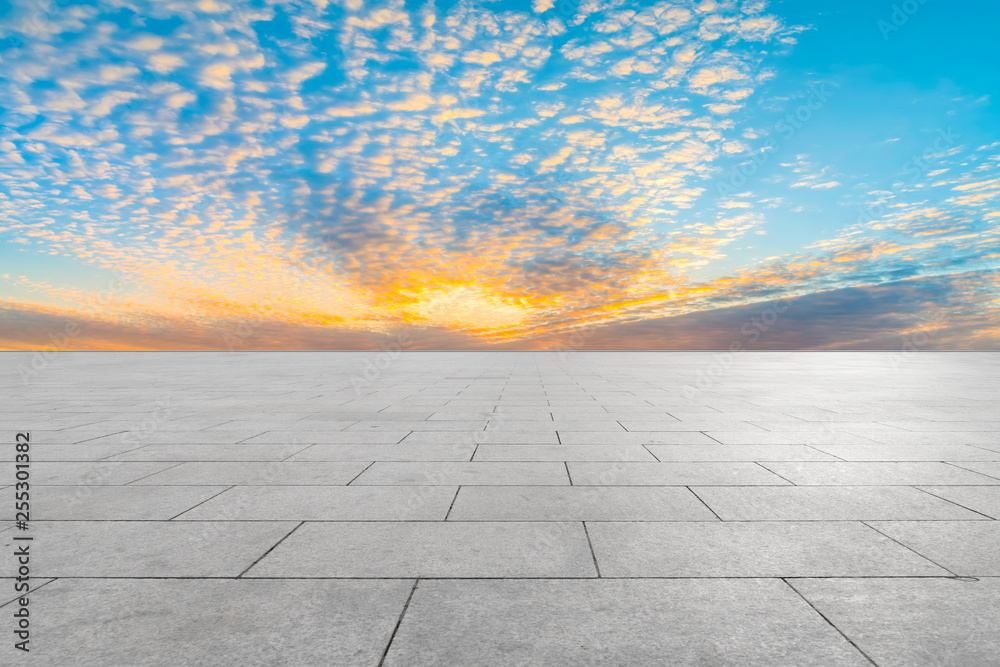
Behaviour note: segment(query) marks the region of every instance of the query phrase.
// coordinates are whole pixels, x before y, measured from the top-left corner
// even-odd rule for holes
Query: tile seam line
[[[239,580],[243,579],[245,574],[253,568],[297,530],[307,521],[301,521],[273,545],[269,548],[259,557],[237,576],[234,580]]]
[[[917,485],[911,485],[912,488],[949,503],[953,504],[966,510],[987,518],[988,520],[997,521],[996,517],[991,516],[984,513],[961,504],[957,502],[931,492]],[[923,485],[926,486],[941,486],[939,485]],[[958,487],[962,485],[954,485]]]
[[[176,465],[172,465],[152,473],[143,476],[126,483],[120,486],[129,486],[135,483],[153,476],[177,467],[184,464],[184,461],[174,463]],[[205,486],[215,486],[213,485],[202,485]],[[48,485],[51,486],[57,486],[55,485]],[[144,485],[137,485],[140,486],[146,486]]]
[[[705,508],[709,510],[716,519],[721,522],[724,521],[715,511],[714,509],[710,507],[704,499],[700,497],[690,485],[686,485],[685,488],[700,501]]]
[[[870,520],[862,520],[860,523],[904,548],[905,548],[922,558],[948,572],[957,578],[961,578],[964,575],[960,575],[948,568],[913,548],[885,533],[869,523]]]
[[[849,637],[838,627],[796,588],[788,581],[788,578],[783,577],[779,579],[797,595],[817,614],[845,640],[861,654],[870,664],[878,666],[878,664]]]
[[[378,667],[383,667],[393,643],[417,588],[420,582],[419,577],[414,580],[414,583],[406,600],[379,661]]]
[[[173,520],[205,503],[214,498],[236,487],[236,485],[228,485],[225,489],[186,509],[167,520],[168,522]],[[135,488],[143,488],[146,486],[153,486],[151,485],[141,485]],[[186,485],[175,485],[183,488]],[[205,485],[209,487],[214,485]]]
[[[356,475],[348,482],[343,486],[349,486],[368,470],[376,463],[376,461],[372,461],[360,472]]]
[[[763,462],[759,461],[754,461],[754,463],[762,468],[784,480],[793,486],[799,486],[798,484],[778,473],[766,467]]]
[[[977,474],[984,476],[991,479],[1000,480],[1000,476],[996,475],[993,475],[970,469],[959,464],[964,463],[972,463],[972,461],[968,461],[964,462],[960,461],[956,462],[946,461],[940,461],[940,463],[951,466]],[[989,486],[987,485],[969,485],[972,486]]]
[[[592,557],[597,577],[599,580],[601,577],[600,569],[598,563],[589,532],[586,521],[581,521]]]

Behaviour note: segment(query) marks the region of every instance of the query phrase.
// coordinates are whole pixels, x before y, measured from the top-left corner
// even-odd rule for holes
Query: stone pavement
[[[4,352],[2,498],[6,497],[0,663],[51,665],[825,665],[998,665],[1000,655],[1000,353],[661,353],[641,352],[59,353],[46,357]],[[31,540],[30,655],[14,650],[14,536]],[[13,527],[14,436],[31,431],[31,515],[27,532]]]

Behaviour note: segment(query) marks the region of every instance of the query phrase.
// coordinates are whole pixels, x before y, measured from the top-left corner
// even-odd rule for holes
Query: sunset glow
[[[993,39],[973,36],[993,25],[929,1],[900,23],[891,3],[494,1],[332,1],[105,0],[97,3],[16,1],[1,12],[0,349],[376,349],[405,337],[408,347],[438,349],[689,349],[747,347],[796,348],[895,348],[916,332],[928,333],[927,348],[1000,348],[1000,154],[995,93],[999,88]],[[740,332],[743,324],[777,300],[790,306],[753,344]],[[57,344],[68,323],[78,332]]]

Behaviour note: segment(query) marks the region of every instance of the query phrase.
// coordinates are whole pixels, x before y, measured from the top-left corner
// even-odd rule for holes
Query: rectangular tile
[[[110,435],[88,440],[88,444],[97,444],[114,443],[151,445],[156,444],[236,444],[261,433],[264,429],[250,429],[246,430],[211,431],[201,430],[192,432],[164,431],[140,432],[128,432],[114,435]]]
[[[627,485],[681,485],[717,485],[721,484],[744,485],[770,484],[779,485],[790,485],[787,481],[753,462],[676,462],[658,463],[636,462],[569,462],[567,465],[573,485],[599,485],[604,486]]]
[[[307,445],[253,444],[228,444],[206,445],[194,444],[196,445],[151,445],[108,457],[107,460],[120,461],[280,461],[304,449]]]
[[[992,518],[1000,520],[1000,487],[994,486],[922,486],[921,489],[936,496]]]
[[[959,576],[976,577],[1000,577],[1000,522],[981,521],[939,521],[935,522],[870,522],[872,527]]]
[[[154,665],[163,667],[192,663],[193,655],[201,664],[232,665],[320,664],[350,666],[377,665],[410,594],[413,582],[405,580],[332,581],[206,580],[154,579],[137,580],[60,579],[31,595],[32,655],[36,664],[119,665]]]
[[[940,462],[766,462],[761,465],[797,485],[874,485],[878,486],[901,485],[1000,485],[1000,479],[992,478]]]
[[[482,431],[487,427],[488,421],[484,419],[480,420],[450,421],[435,420],[383,421],[376,420],[364,421],[358,421],[343,430],[348,432],[363,431],[367,432],[388,431],[420,431],[443,432],[463,432]]]
[[[32,576],[52,577],[235,577],[246,569],[293,529],[298,522],[193,522],[171,521],[32,521],[31,530],[37,545],[46,545],[31,553]],[[11,550],[13,542],[9,532],[0,537],[5,543],[5,551]]]
[[[1000,446],[1000,433],[979,431],[962,432],[958,431],[938,431],[936,432],[919,432],[881,433],[871,435],[870,439],[883,444],[898,444],[911,445],[916,444],[943,445],[947,444],[962,445]]]
[[[463,486],[459,491],[448,517],[449,521],[717,521],[715,515],[688,489],[681,487],[540,486],[529,487],[476,486]]]
[[[813,445],[816,449],[849,461],[1000,461],[1000,454],[983,448],[964,445],[893,445],[871,444],[869,445]]]
[[[470,461],[476,449],[475,444],[457,445],[410,445],[404,444],[344,444],[340,445],[326,444],[314,445],[289,458],[288,461]]]
[[[646,445],[647,449],[661,461],[829,461],[837,461],[837,458],[806,445],[717,445]]]
[[[349,578],[414,577],[484,577],[488,578],[551,577],[596,577],[596,570],[582,523],[548,523],[389,522],[371,523],[351,522],[347,523],[307,523],[280,544],[249,571],[246,577],[345,577]]]
[[[449,486],[368,487],[308,486],[242,486],[230,489],[178,517],[187,521],[256,521],[444,521],[457,489]]]
[[[840,486],[836,487],[775,486],[743,487],[705,486],[692,489],[723,521],[816,521],[867,520],[985,520],[985,517],[911,487]]]
[[[797,594],[780,580],[743,579],[659,580],[596,580],[485,581],[421,580],[385,659],[385,667],[406,667],[414,665],[658,665],[817,665],[858,666],[871,664]]]
[[[566,432],[559,435],[561,443],[578,445],[593,444],[701,444],[710,445],[719,443],[701,432],[639,432],[633,433],[625,432],[621,433]]]
[[[443,485],[447,486],[472,485],[558,485],[569,484],[565,464],[556,462],[376,462],[351,484],[356,486],[367,485]]]
[[[346,485],[367,467],[367,462],[220,461],[190,461],[137,481],[136,485],[320,485]]]
[[[734,445],[766,444],[831,445],[835,444],[844,445],[858,445],[871,444],[872,440],[851,433],[835,432],[786,431],[780,432],[728,431],[706,431],[706,434],[721,444]]]
[[[32,486],[51,485],[124,485],[169,468],[177,464],[170,462],[74,462],[36,462],[31,465],[31,482]]]
[[[225,490],[226,486],[201,486],[197,487],[113,486],[48,486],[35,488],[31,495],[32,520],[150,520],[165,521]]]
[[[656,461],[655,457],[641,445],[491,445],[486,444],[478,446],[473,461]]]
[[[286,430],[269,431],[246,440],[241,444],[284,444],[288,443],[323,444],[396,444],[410,433],[408,430],[397,430],[372,432]]]
[[[949,576],[948,572],[864,525],[856,522],[792,522],[716,523],[606,522],[588,524],[588,531],[602,577],[800,577],[921,576]]]
[[[436,445],[457,444],[559,444],[559,439],[554,430],[549,427],[536,431],[515,431],[505,429],[501,430],[458,433],[446,432],[412,432],[402,441],[406,444],[432,444]]]
[[[941,665],[992,665],[1000,653],[1000,635],[996,631],[995,609],[1000,608],[1000,579],[982,579],[975,581],[947,579],[907,578],[874,579],[796,579],[789,582],[821,613],[876,663],[888,667],[937,667]]]
[[[678,420],[641,420],[634,419],[624,419],[620,422],[628,432],[694,432],[726,430],[730,428],[737,430],[747,430],[764,433],[765,429],[750,423],[741,421],[704,419],[682,421]]]

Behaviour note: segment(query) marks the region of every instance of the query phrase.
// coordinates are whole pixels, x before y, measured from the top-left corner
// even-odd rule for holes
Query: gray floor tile
[[[234,521],[257,520],[316,521],[439,521],[444,519],[455,496],[456,488],[445,486],[376,487],[310,486],[244,486],[231,489],[179,516],[179,520]]]
[[[358,420],[330,421],[323,421],[321,427],[315,422],[304,423],[298,420],[264,419],[250,419],[229,421],[219,425],[204,429],[204,432],[209,433],[216,431],[229,431],[239,427],[244,430],[255,430],[254,439],[258,438],[264,433],[311,431],[322,429],[325,433],[342,431],[356,423]],[[197,436],[190,436],[190,441],[198,440]]]
[[[318,444],[394,444],[399,442],[411,432],[407,430],[393,430],[373,432],[339,431],[319,430],[273,430],[245,440],[242,444],[280,444],[295,443]]]
[[[53,486],[37,487],[31,495],[32,520],[155,520],[166,521],[218,493],[225,490],[226,486],[172,487],[95,485],[91,486]]]
[[[455,445],[410,445],[404,443],[400,444],[345,444],[341,445],[325,444],[314,445],[289,458],[288,461],[470,461],[476,449],[475,444]]]
[[[716,521],[716,517],[690,490],[682,487],[645,487],[549,486],[519,487],[465,486],[460,489],[448,518],[452,521]]]
[[[940,462],[767,462],[760,464],[796,485],[1000,485],[1000,479],[995,479]]]
[[[175,463],[144,462],[39,462],[32,465],[31,474],[31,485],[124,485],[176,465]]]
[[[922,486],[921,489],[937,496],[995,519],[1000,520],[1000,488],[993,486]]]
[[[569,462],[567,465],[573,485],[718,485],[722,484],[741,485],[789,485],[787,481],[753,462],[673,462],[657,463],[635,462]]]
[[[236,444],[261,433],[263,429],[240,429],[242,430],[214,431],[201,430],[192,432],[165,431],[139,432],[110,435],[89,440],[88,444],[132,443],[146,445],[165,444],[169,445],[182,444]]]
[[[623,432],[619,433],[603,432],[565,432],[559,434],[561,444],[634,444],[638,445],[649,444],[703,444],[708,445],[719,443],[701,432],[639,432],[633,433]]]
[[[911,487],[880,487],[858,486],[820,487],[788,486],[784,487],[739,487],[712,486],[695,488],[694,492],[725,521],[771,521],[784,520],[797,521],[878,520],[977,520],[985,517]]]
[[[881,667],[918,667],[995,665],[1000,654],[1000,636],[997,632],[996,610],[1000,605],[1000,579],[983,579],[978,581],[945,579],[798,579],[790,582],[813,606]]]
[[[804,445],[647,445],[647,449],[661,461],[835,461],[839,459],[815,448]]]
[[[32,576],[57,577],[235,577],[245,570],[296,526],[298,522],[194,522],[172,521],[31,521],[31,531],[37,548],[31,556]],[[5,543],[5,552],[13,550],[12,532],[6,532],[0,538]]]
[[[595,420],[592,413],[588,418],[574,420],[560,419],[552,421],[544,420],[530,421],[510,418],[504,419],[493,418],[487,425],[486,431],[501,431],[508,430],[519,431],[524,430],[539,431],[553,429],[561,433],[566,432],[625,432],[624,428],[615,420]]]
[[[467,485],[554,485],[569,484],[565,464],[556,462],[376,462],[351,484],[358,485],[442,485],[450,486]]]
[[[954,431],[939,431],[931,433],[903,432],[897,433],[885,433],[873,434],[870,439],[883,444],[923,444],[936,445],[953,444],[957,445],[964,444],[969,445],[1000,446],[1000,433],[995,432],[973,431],[968,432]]]
[[[32,462],[91,462],[100,460],[136,449],[136,445],[104,444],[95,445],[85,444],[53,445],[32,444],[30,452]],[[0,461],[11,462],[15,460],[15,451],[13,447],[6,447],[0,454]]]
[[[658,460],[641,445],[484,445],[479,446],[475,453],[474,461],[654,461]]]
[[[630,666],[635,665],[794,665],[798,667],[837,665],[869,665],[867,660],[783,582],[776,580],[743,579],[739,580],[672,580],[638,581],[615,580],[521,581],[424,581],[419,583],[385,661],[386,667],[418,665],[476,665],[481,667],[515,665]]]
[[[559,444],[559,440],[555,430],[550,427],[536,431],[517,431],[505,429],[459,433],[449,432],[412,432],[402,441],[406,444],[422,444],[445,445],[478,443],[483,444]]]
[[[814,445],[816,449],[849,461],[1000,461],[1000,454],[983,448],[966,445],[891,445],[873,444],[871,445]]]
[[[856,445],[871,444],[873,440],[849,433],[837,432],[784,431],[778,432],[731,431],[716,430],[705,433],[721,444],[732,445],[771,444],[790,444],[811,445],[831,444]]]
[[[104,667],[110,665],[142,665],[172,667],[179,665],[300,665],[315,664],[352,666],[377,664],[413,586],[410,581],[182,580],[107,580],[63,579],[48,585],[31,596],[33,643],[27,664],[61,666],[71,663],[83,667]]]
[[[1000,480],[1000,461],[980,462],[955,462],[955,466],[995,478]]]
[[[915,421],[886,421],[882,423],[904,430],[918,432],[930,432],[951,431],[968,432],[979,431],[1000,433],[1000,421],[965,421],[945,422],[920,420]]]
[[[107,457],[107,460],[118,461],[254,461],[280,461],[304,449],[308,445],[250,444],[227,444],[209,445],[195,444],[193,445],[150,445],[112,456]]]
[[[748,430],[764,433],[765,429],[750,423],[741,421],[704,419],[679,421],[680,420],[646,420],[633,417],[628,419],[622,418],[621,423],[628,432],[682,432],[691,431],[695,432],[724,430],[728,428],[739,430]]]
[[[979,522],[960,521],[956,522],[870,522],[873,527],[958,575],[974,577],[1000,577],[1000,522]]]
[[[346,485],[368,466],[368,462],[292,462],[228,461],[224,462],[201,461],[184,463],[138,481],[135,485],[304,485]]]
[[[596,577],[593,560],[582,523],[544,523],[390,522],[370,523],[350,522],[346,523],[307,523],[280,544],[247,573],[248,577],[491,577],[509,578],[530,577]]]
[[[948,572],[858,522],[828,522],[678,523],[631,522],[627,523],[590,523],[588,530],[602,577],[794,577],[925,576],[949,576]]]
[[[447,421],[410,420],[406,421],[383,421],[377,420],[358,421],[343,430],[348,432],[363,431],[367,432],[378,431],[420,431],[443,432],[471,432],[484,430],[488,424],[487,420]]]

